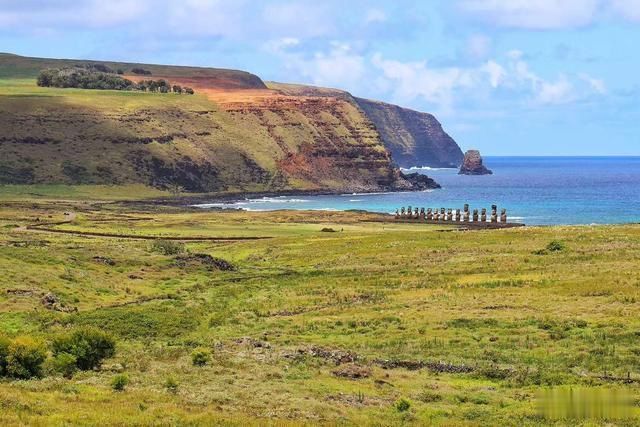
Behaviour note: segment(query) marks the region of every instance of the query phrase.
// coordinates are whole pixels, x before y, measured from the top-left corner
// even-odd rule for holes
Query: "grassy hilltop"
[[[380,219],[372,214],[316,212],[205,212],[131,204],[109,204],[80,201],[21,201],[14,197],[0,207],[0,331],[12,340],[32,339],[48,349],[59,335],[93,325],[115,337],[116,353],[95,370],[77,372],[65,379],[48,354],[42,378],[22,381],[0,380],[0,424],[11,425],[221,423],[227,425],[336,425],[546,425],[577,425],[581,419],[559,420],[539,413],[536,402],[539,392],[550,387],[598,392],[618,388],[632,394],[635,407],[625,416],[638,416],[640,306],[638,300],[640,248],[640,226],[526,228],[496,231],[451,232],[431,226],[360,221]],[[636,425],[632,418],[613,419],[617,425]],[[53,306],[42,299],[47,293],[56,296]],[[263,240],[237,240],[249,237],[270,237]]]

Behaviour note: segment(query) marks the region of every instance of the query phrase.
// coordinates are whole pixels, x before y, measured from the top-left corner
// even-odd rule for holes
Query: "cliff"
[[[443,129],[441,125],[433,115],[416,111],[377,101],[355,98],[357,103],[372,121],[380,133],[386,148],[391,152],[393,158],[400,167],[407,168],[414,166],[445,167],[459,167],[463,159],[463,153],[457,144]]]
[[[404,177],[396,167],[377,128],[350,95],[343,91],[287,85],[268,87],[256,76],[242,71],[113,62],[27,58],[0,53],[0,130],[0,183],[27,184],[118,184],[141,183],[157,187],[178,186],[193,192],[245,192],[306,190],[344,192],[424,189],[425,182]],[[81,65],[100,64],[121,71],[123,76],[134,81],[148,77],[132,72],[137,68],[144,68],[155,79],[164,78],[175,84],[193,87],[197,91],[195,96],[125,91],[45,88],[35,86],[35,77],[41,68]]]

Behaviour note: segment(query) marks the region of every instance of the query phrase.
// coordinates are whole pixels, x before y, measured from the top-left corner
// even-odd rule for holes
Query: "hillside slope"
[[[373,122],[380,133],[386,147],[400,167],[424,166],[435,167],[458,167],[462,162],[464,154],[455,141],[444,131],[441,125],[433,115],[408,109],[382,102],[359,98],[355,98],[356,102]]]
[[[268,87],[258,77],[242,71],[95,61],[39,59],[0,54],[0,183],[124,184],[141,183],[156,187],[179,186],[192,192],[302,191],[377,191],[415,188],[396,168],[375,126],[350,95],[346,96],[293,93]],[[35,77],[41,68],[82,65],[99,64],[120,70],[127,79],[138,80],[150,77],[132,73],[133,68],[143,68],[155,79],[164,78],[175,84],[188,85],[196,89],[196,96],[126,91],[44,88],[35,86]]]

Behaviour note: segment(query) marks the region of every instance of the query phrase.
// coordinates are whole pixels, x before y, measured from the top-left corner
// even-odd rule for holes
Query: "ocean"
[[[241,208],[251,210],[272,210],[285,209],[308,210],[345,210],[354,209],[393,214],[401,206],[462,209],[466,202],[473,209],[490,208],[492,204],[497,204],[499,209],[506,208],[510,221],[534,225],[640,223],[640,157],[485,157],[484,162],[495,174],[484,176],[460,176],[455,169],[412,168],[406,171],[426,174],[442,185],[442,189],[419,192],[397,192],[391,193],[269,197],[240,200],[230,203],[211,203],[199,205],[204,208]]]

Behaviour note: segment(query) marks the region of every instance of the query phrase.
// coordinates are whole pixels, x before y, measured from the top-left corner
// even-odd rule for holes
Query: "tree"
[[[61,374],[66,378],[72,378],[74,374],[78,369],[77,364],[77,358],[71,354],[65,353],[61,353],[53,358],[52,363],[53,370]]]
[[[42,366],[47,356],[46,348],[42,343],[28,337],[19,337],[12,341],[8,347],[6,362],[6,374],[11,377],[21,379],[28,379],[34,377],[38,377],[42,375]]]
[[[0,336],[0,377],[6,375],[7,360],[9,348],[11,342],[8,338]]]
[[[157,82],[153,80],[148,80],[147,83],[148,90],[151,92],[156,92],[158,88],[158,86]]]
[[[115,354],[116,345],[115,340],[111,335],[96,328],[85,327],[74,331],[74,332],[57,337],[53,342],[52,349],[54,357],[65,353],[75,357],[78,369],[83,370],[89,370],[97,367],[101,365],[103,359],[111,357]]]

